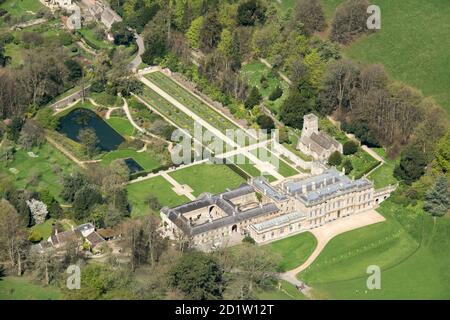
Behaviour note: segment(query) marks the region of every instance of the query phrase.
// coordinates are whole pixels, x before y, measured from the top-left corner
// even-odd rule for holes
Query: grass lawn
[[[390,0],[372,0],[372,4],[379,5],[381,9],[382,25],[380,30],[374,34],[359,39],[345,50],[345,54],[349,57],[367,63],[382,63],[394,78],[419,89],[427,96],[433,97],[450,115],[450,73],[448,69],[450,62],[450,41],[448,40],[450,9],[448,0],[432,0],[420,2],[413,0],[394,1]],[[332,0],[333,4],[340,1]]]
[[[252,177],[260,177],[262,174],[260,170],[256,168],[254,163],[249,159],[243,155],[244,161],[242,161],[237,157],[239,156],[234,156],[230,158],[227,158],[234,163],[241,169],[246,173]],[[269,175],[266,174],[265,177],[271,182],[276,180],[273,176]],[[241,163],[237,164],[237,162],[243,162],[245,163]]]
[[[33,158],[28,155],[26,151],[22,150],[18,150],[14,156],[15,158],[13,162],[6,164],[4,163],[0,164],[0,170],[6,173],[11,177],[18,188],[27,188],[27,190],[33,190],[48,189],[54,197],[60,200],[59,195],[61,188],[59,171],[66,173],[73,172],[76,166],[60,152],[47,143],[38,148],[33,149],[33,152],[39,156],[37,158]],[[16,175],[9,171],[10,168],[16,168],[20,172]]]
[[[117,150],[107,153],[102,159],[102,164],[108,165],[113,161],[117,159],[121,159],[132,158],[143,168],[147,171],[150,171],[159,167],[160,163],[156,160],[151,157],[151,155],[145,152],[139,153],[135,150],[131,149],[125,149],[121,150]]]
[[[11,57],[10,63],[9,66],[13,67],[17,67],[21,65],[23,62],[23,54],[22,56],[23,50],[24,50],[20,44],[16,44],[12,42],[7,44],[4,47],[5,51],[5,55]]]
[[[284,280],[279,280],[280,288],[276,285],[270,288],[257,292],[257,298],[261,300],[304,300],[307,298],[303,294],[296,289],[295,286]]]
[[[105,40],[101,40],[97,39],[94,35],[94,32],[95,28],[91,28],[91,29],[87,28],[83,28],[79,30],[78,31],[89,45],[95,49],[99,50],[102,49],[109,49],[113,47],[113,45],[109,42]]]
[[[267,244],[268,247],[274,252],[281,255],[282,259],[279,266],[282,271],[287,271],[295,268],[301,265],[311,254],[314,250],[317,244],[316,238],[309,232],[304,232],[299,234],[291,236],[287,238],[280,240]]]
[[[279,158],[278,159],[278,173],[285,177],[288,177],[299,174],[299,171],[294,168],[287,163],[283,160]],[[261,147],[260,148],[252,150],[250,152],[261,160],[270,163],[270,159],[272,159],[272,157],[277,158],[274,154],[267,149],[267,150]]]
[[[128,121],[128,119],[120,117],[110,117],[110,119],[105,119],[106,122],[113,128],[123,136],[131,136],[135,133],[135,129],[132,124]]]
[[[49,286],[45,287],[32,283],[31,280],[24,277],[6,277],[0,280],[0,300],[59,300],[61,293],[59,288]]]
[[[151,194],[158,198],[159,201],[162,206],[167,206],[172,207],[189,201],[189,199],[183,196],[178,196],[172,189],[172,185],[161,176],[159,176],[145,180],[141,182],[131,184],[127,186],[128,198],[132,206],[132,215],[133,217],[146,215],[151,212],[146,203],[147,198]],[[160,212],[154,212],[155,216]]]
[[[209,192],[213,194],[219,193],[224,191],[228,188],[232,189],[246,182],[245,179],[240,176],[227,166],[223,164],[216,165],[214,164],[199,164],[169,173],[169,175],[180,183],[189,185],[193,190],[193,195],[198,196],[205,192]]]
[[[418,243],[404,230],[395,219],[388,219],[388,220],[377,224],[347,232],[336,237],[329,242],[319,256],[311,266],[301,273],[299,277],[311,285],[345,280],[363,277],[366,273],[366,268],[370,265],[378,265],[382,269],[393,266],[399,262],[417,249]]]
[[[372,149],[385,159],[386,162],[384,164],[369,175],[368,178],[373,181],[376,189],[382,188],[393,184],[397,183],[397,179],[393,175],[395,167],[399,162],[399,156],[395,159],[390,159],[386,157],[384,149],[379,148]]]
[[[288,95],[288,84],[284,81],[276,76],[271,75],[271,69],[264,64],[258,61],[253,61],[246,64],[242,67],[241,72],[242,75],[247,78],[249,85],[253,87],[257,87],[264,100],[264,104],[273,112],[278,115],[282,103]],[[270,94],[279,85],[283,91],[283,95],[275,101],[271,101],[268,99]],[[264,89],[260,81],[262,76],[266,76],[268,86]]]
[[[34,17],[34,13],[35,13],[44,7],[38,0],[5,0],[0,6],[0,8],[7,10],[9,14],[13,17],[27,16]],[[32,12],[26,12],[30,10]]]
[[[450,231],[450,216],[437,218],[435,224],[432,217],[425,216],[420,207],[408,208],[401,207],[388,200],[382,204],[381,211],[388,219],[389,224],[388,229],[394,228],[396,223],[399,232],[403,235],[390,246],[383,249],[383,245],[368,251],[363,249],[367,242],[375,236],[372,226],[344,234],[331,241],[313,265],[316,270],[299,274],[313,286],[316,297],[336,299],[450,299],[450,275],[447,268],[450,263],[450,239],[448,235]],[[367,265],[379,265],[381,269],[381,290],[367,290],[366,281],[368,276],[365,272]],[[359,247],[362,251],[354,258],[339,259],[339,246],[345,247],[350,246],[354,249],[356,240],[360,242]],[[405,244],[410,244],[400,251],[399,242],[401,238]],[[325,264],[324,259],[331,260],[333,255],[336,259],[334,263]],[[379,238],[383,238],[385,231],[379,230]],[[419,234],[414,236],[418,241],[412,239],[413,234]],[[338,250],[333,254],[332,249]],[[421,242],[420,248],[417,242]]]
[[[50,218],[43,223],[41,224],[34,225],[31,229],[37,231],[43,237],[43,241],[46,241],[51,234],[52,230],[52,224],[56,222],[57,221],[53,218]]]
[[[361,177],[368,172],[380,162],[374,158],[369,154],[365,151],[363,149],[359,148],[357,152],[352,155],[344,156],[341,164],[337,169],[341,170],[344,162],[348,159],[352,162],[353,169],[349,175],[351,177],[355,177],[356,180]]]

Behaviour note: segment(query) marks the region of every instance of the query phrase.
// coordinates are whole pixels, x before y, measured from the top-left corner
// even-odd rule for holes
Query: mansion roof
[[[327,200],[329,198],[360,190],[364,190],[373,186],[372,182],[364,178],[363,179],[353,180],[344,175],[339,173],[335,168],[332,168],[320,175],[315,176],[302,180],[285,182],[283,185],[283,189],[289,194],[295,197],[307,205],[315,204],[318,202]]]
[[[235,205],[231,200],[238,197],[256,192],[249,184],[244,184],[239,187],[216,195],[206,194],[202,197],[198,199],[176,207],[170,208],[164,208],[160,211],[167,216],[172,222],[186,234],[192,236],[230,225],[263,215],[273,213],[278,211],[278,207],[274,204],[258,205],[258,206],[242,210],[239,206]],[[212,204],[222,209],[226,216],[214,220],[210,220],[198,225],[192,225],[188,219],[182,214],[199,209],[211,206]]]

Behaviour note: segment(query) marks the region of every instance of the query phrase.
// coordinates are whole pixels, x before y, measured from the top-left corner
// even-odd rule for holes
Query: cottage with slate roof
[[[343,148],[342,144],[337,141],[324,132],[319,131],[318,122],[318,117],[313,114],[309,114],[304,116],[304,120],[302,132],[297,147],[301,152],[314,158],[315,160],[324,162],[328,160],[329,156],[336,151],[343,152]]]

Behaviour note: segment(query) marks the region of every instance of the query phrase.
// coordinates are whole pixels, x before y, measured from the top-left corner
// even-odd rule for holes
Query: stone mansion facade
[[[234,190],[228,190],[215,196],[207,193],[195,200],[173,208],[163,208],[160,212],[165,233],[173,240],[182,238],[189,239],[194,246],[202,250],[208,251],[240,242],[245,235],[249,235],[259,244],[267,243],[323,225],[331,221],[372,209],[389,196],[392,190],[375,191],[372,182],[364,178],[356,180],[352,180],[332,167],[321,174],[302,179],[287,179],[276,185],[272,185],[263,177],[254,178]]]

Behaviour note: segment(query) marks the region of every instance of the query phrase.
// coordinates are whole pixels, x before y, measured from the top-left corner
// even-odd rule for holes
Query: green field
[[[450,17],[450,6],[448,0],[431,0],[427,1],[407,0],[374,0],[370,2],[380,6],[382,20],[381,30],[369,36],[362,38],[349,46],[344,53],[349,57],[367,63],[382,63],[394,78],[421,90],[425,96],[433,97],[450,115],[450,73],[448,69],[450,62],[450,43],[449,39]]]
[[[396,178],[393,175],[394,170],[399,161],[399,157],[395,159],[390,159],[386,157],[385,150],[381,148],[372,149],[385,159],[385,163],[369,175],[368,178],[373,181],[376,189],[382,188],[396,183],[398,182]]]
[[[106,122],[113,128],[123,136],[131,136],[135,133],[135,129],[132,124],[127,120],[129,119],[118,117],[110,117],[110,119],[105,119]]]
[[[32,283],[29,279],[22,277],[23,278],[15,277],[6,277],[0,280],[0,300],[59,300],[61,293],[58,288],[49,286],[45,287]]]
[[[107,153],[102,159],[102,164],[108,165],[113,161],[119,159],[133,158],[144,170],[149,171],[157,168],[161,165],[157,160],[152,158],[150,154],[146,152],[138,152],[132,149],[123,149],[121,150],[117,150]]]
[[[30,18],[30,19],[34,17],[34,14],[44,7],[38,0],[7,0],[1,4],[0,8],[7,10],[12,17],[16,17],[25,16]]]
[[[249,85],[253,87],[257,87],[264,100],[264,103],[273,113],[278,114],[282,103],[287,96],[288,90],[288,84],[284,81],[276,76],[274,76],[270,73],[271,69],[264,64],[258,61],[253,61],[246,64],[242,67],[241,72],[242,75],[247,78]],[[283,91],[283,95],[275,101],[270,101],[268,98],[271,93],[277,86],[280,86]],[[260,81],[262,76],[265,76],[267,80],[267,87],[264,89]]]
[[[306,260],[311,254],[314,250],[317,244],[316,238],[309,232],[305,232],[280,240],[267,244],[267,245],[272,251],[280,255],[282,259],[279,266],[282,271],[287,271],[295,268],[303,264]]]
[[[146,215],[151,212],[146,203],[146,201],[150,194],[158,198],[159,201],[162,206],[167,206],[172,207],[189,201],[189,199],[183,196],[178,196],[172,189],[172,185],[161,176],[159,176],[145,180],[141,182],[134,183],[127,186],[128,198],[132,206],[132,215],[133,217]],[[153,214],[158,215],[158,211]]]
[[[315,298],[349,299],[450,299],[450,293],[448,267],[450,260],[449,244],[450,220],[448,216],[436,220],[434,225],[433,218],[424,215],[420,204],[415,207],[403,207],[388,200],[381,205],[379,211],[386,217],[386,221],[342,234],[331,240],[313,264],[298,276],[314,288],[314,294]],[[366,283],[368,275],[365,270],[371,265],[378,265],[381,269],[381,290],[367,290]]]
[[[193,190],[193,195],[198,196],[204,192],[208,192],[214,194],[222,192],[228,188],[232,189],[246,182],[244,178],[243,178],[233,171],[226,165],[218,164],[220,165],[212,164],[199,164],[182,169],[169,173],[169,175],[181,184],[188,184]]]
[[[34,148],[33,151],[39,157],[35,158],[30,157],[25,150],[18,150],[14,155],[14,160],[10,163],[6,164],[2,162],[0,165],[0,170],[6,173],[11,177],[18,188],[26,188],[30,190],[48,189],[52,194],[55,197],[59,200],[60,189],[61,191],[59,169],[63,173],[73,172],[75,169],[75,165],[60,152],[47,143],[38,148]],[[14,174],[8,169],[15,168],[20,171],[18,174]]]
[[[280,288],[276,285],[274,287],[268,288],[265,290],[261,290],[257,292],[257,298],[263,300],[304,300],[307,298],[303,294],[296,289],[295,286],[284,280],[279,280]]]

